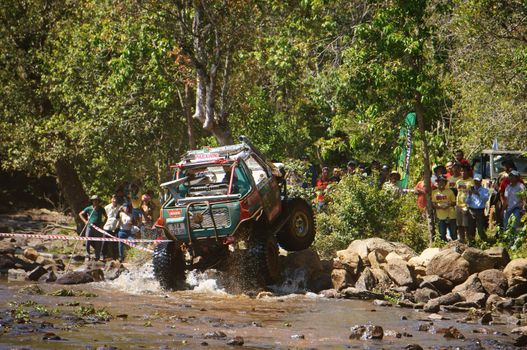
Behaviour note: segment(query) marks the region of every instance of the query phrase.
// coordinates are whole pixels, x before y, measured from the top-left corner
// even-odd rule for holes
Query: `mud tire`
[[[162,288],[168,290],[173,290],[181,288],[184,284],[185,278],[185,263],[182,251],[178,248],[174,242],[161,242],[155,249],[153,255],[153,265],[154,275],[159,282]]]
[[[289,251],[299,251],[309,248],[314,240],[315,236],[315,227],[314,216],[312,208],[305,200],[298,198],[294,198],[285,203],[285,211],[288,216],[288,220],[278,234],[278,242],[283,248]]]
[[[226,287],[229,292],[234,293],[239,293],[263,289],[268,285],[276,283],[280,279],[281,271],[278,256],[278,245],[274,236],[260,237],[251,241],[247,242],[248,246],[246,250],[239,250],[231,253],[229,257],[228,266],[226,273]]]

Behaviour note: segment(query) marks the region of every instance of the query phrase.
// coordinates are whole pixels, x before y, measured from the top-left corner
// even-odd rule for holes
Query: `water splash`
[[[194,291],[200,293],[214,294],[218,294],[227,295],[226,291],[218,285],[219,277],[216,270],[209,270],[202,272],[195,270],[191,270],[193,271],[188,272],[186,278],[186,282],[190,287]]]
[[[269,287],[272,292],[279,295],[298,294],[305,294],[307,287],[307,273],[305,269],[301,268],[292,269],[287,267],[282,273],[283,280],[280,284],[276,284]]]
[[[139,266],[135,266],[124,272],[117,278],[112,281],[101,282],[105,287],[108,286],[112,288],[134,294],[158,294],[163,292],[158,281],[155,278],[153,272],[153,267],[152,263],[147,263]]]

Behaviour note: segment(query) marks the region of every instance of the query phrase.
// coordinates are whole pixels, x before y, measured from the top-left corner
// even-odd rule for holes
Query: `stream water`
[[[411,344],[418,344],[424,348],[450,348],[477,349],[512,348],[513,337],[508,334],[513,325],[507,324],[509,315],[503,315],[497,325],[483,327],[475,323],[458,323],[466,314],[445,313],[446,320],[434,321],[434,328],[455,326],[467,339],[446,339],[442,333],[418,331],[418,326],[429,322],[428,315],[420,310],[376,306],[369,301],[324,299],[314,294],[294,294],[294,275],[285,286],[276,286],[275,289],[289,294],[277,297],[252,298],[244,295],[230,295],[218,287],[216,280],[207,274],[191,273],[187,279],[192,290],[175,292],[162,291],[152,275],[151,266],[147,264],[122,275],[114,281],[72,286],[41,284],[44,294],[31,295],[20,291],[27,283],[0,282],[0,301],[1,321],[0,349],[109,349],[113,346],[119,349],[191,349],[207,347],[213,349],[233,349],[227,342],[236,335],[244,339],[244,348],[272,349],[304,348],[337,349],[402,349]],[[368,323],[382,326],[385,332],[390,330],[404,334],[399,338],[387,335],[381,340],[349,340],[350,326]],[[77,316],[82,307],[98,310],[103,308],[113,316],[108,322],[99,322],[86,317],[82,320]],[[11,311],[23,303],[29,315],[29,323],[7,323],[16,311]],[[78,292],[85,291],[97,294],[97,297],[74,296],[52,296],[48,294],[65,287]]]

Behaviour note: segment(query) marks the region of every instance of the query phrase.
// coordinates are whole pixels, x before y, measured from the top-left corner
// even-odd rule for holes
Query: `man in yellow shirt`
[[[456,182],[457,195],[456,206],[456,216],[457,228],[460,242],[465,243],[467,242],[466,237],[466,229],[468,225],[469,216],[468,207],[466,203],[466,197],[469,189],[475,185],[471,176],[471,170],[470,166],[463,166],[461,172],[462,178]]]
[[[447,227],[453,240],[457,239],[456,230],[456,216],[454,208],[456,204],[456,198],[452,190],[446,187],[447,183],[447,179],[440,175],[436,180],[438,188],[432,192],[432,200],[433,206],[436,211],[436,215],[438,222],[438,228],[441,240],[447,241]]]

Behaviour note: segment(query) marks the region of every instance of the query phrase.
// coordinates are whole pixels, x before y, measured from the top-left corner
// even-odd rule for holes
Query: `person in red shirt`
[[[425,173],[421,172],[420,180],[416,185],[413,190],[413,191],[417,196],[417,205],[420,211],[424,213],[426,209],[426,200],[424,178],[424,174]],[[431,189],[433,190],[437,188],[432,184],[431,184]]]
[[[321,210],[325,204],[325,193],[328,186],[330,184],[329,169],[328,167],[324,167],[323,166],[322,171],[320,178],[317,180],[315,188],[316,195],[317,193],[316,199],[318,210]]]
[[[467,159],[464,158],[464,152],[461,150],[459,149],[455,151],[455,156],[456,162],[460,163],[462,169],[465,166],[469,167],[469,177],[471,177],[473,176],[473,172],[472,167]]]

